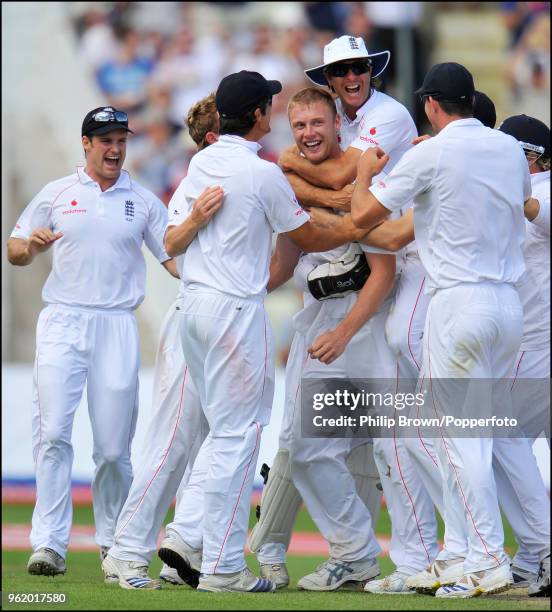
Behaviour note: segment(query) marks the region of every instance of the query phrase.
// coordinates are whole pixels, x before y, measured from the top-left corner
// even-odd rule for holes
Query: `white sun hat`
[[[346,35],[341,36],[341,37],[334,39],[324,47],[324,62],[322,65],[306,70],[305,73],[309,79],[318,85],[327,86],[328,84],[323,71],[328,65],[347,60],[370,58],[372,62],[372,79],[378,76],[385,70],[390,58],[390,51],[384,51],[372,54],[369,53],[362,38]]]

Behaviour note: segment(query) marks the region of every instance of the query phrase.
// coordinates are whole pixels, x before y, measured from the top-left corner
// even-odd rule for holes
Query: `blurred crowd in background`
[[[283,93],[274,99],[272,131],[263,141],[262,156],[275,162],[280,151],[292,143],[286,113],[286,103],[292,93],[310,83],[303,74],[304,69],[322,64],[323,48],[331,39],[344,33],[364,37],[370,52],[390,49],[393,57],[378,88],[396,96],[397,60],[394,56],[397,28],[407,29],[412,36],[414,55],[412,80],[418,86],[429,66],[433,42],[432,19],[435,10],[454,10],[454,5],[471,5],[470,10],[476,10],[487,3],[361,2],[304,2],[282,3],[232,2],[78,2],[69,4],[77,39],[79,58],[103,94],[105,102],[127,111],[134,131],[129,168],[141,182],[167,202],[183,177],[195,148],[185,129],[185,117],[191,105],[215,89],[224,75],[244,69],[260,71],[266,78],[280,80],[284,86]],[[528,85],[537,88],[549,87],[550,2],[504,2],[495,4],[509,32],[509,47],[505,56],[505,76],[513,95]],[[427,129],[420,104],[413,99],[401,101],[411,109],[419,130]]]

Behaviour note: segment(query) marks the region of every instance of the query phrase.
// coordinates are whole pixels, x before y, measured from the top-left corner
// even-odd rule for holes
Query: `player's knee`
[[[121,464],[129,461],[129,455],[126,450],[106,447],[97,449],[93,454],[94,461],[97,466],[110,464],[115,465]]]
[[[48,448],[60,448],[71,447],[70,435],[60,426],[53,425],[44,430],[41,435],[41,446]]]

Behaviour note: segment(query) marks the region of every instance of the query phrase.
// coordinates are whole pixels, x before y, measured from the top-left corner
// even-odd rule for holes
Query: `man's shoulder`
[[[129,182],[128,190],[137,194],[148,206],[160,204],[163,205],[161,201],[158,196],[135,180],[131,175],[127,173]]]
[[[71,186],[79,184],[79,177],[77,172],[54,180],[46,184],[39,192],[44,197],[53,199],[63,191],[71,187]]]
[[[389,95],[380,91],[375,92],[376,98],[373,110],[374,113],[390,114],[394,117],[401,118],[407,118],[412,120],[410,113],[406,107],[401,102]]]

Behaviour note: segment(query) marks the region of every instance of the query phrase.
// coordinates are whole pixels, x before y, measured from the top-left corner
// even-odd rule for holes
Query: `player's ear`
[[[85,135],[83,135],[81,140],[85,153],[91,148],[92,144],[92,140],[89,136]]]
[[[219,137],[220,136],[216,133],[209,130],[206,134],[204,139],[207,144],[210,145],[218,141]]]

